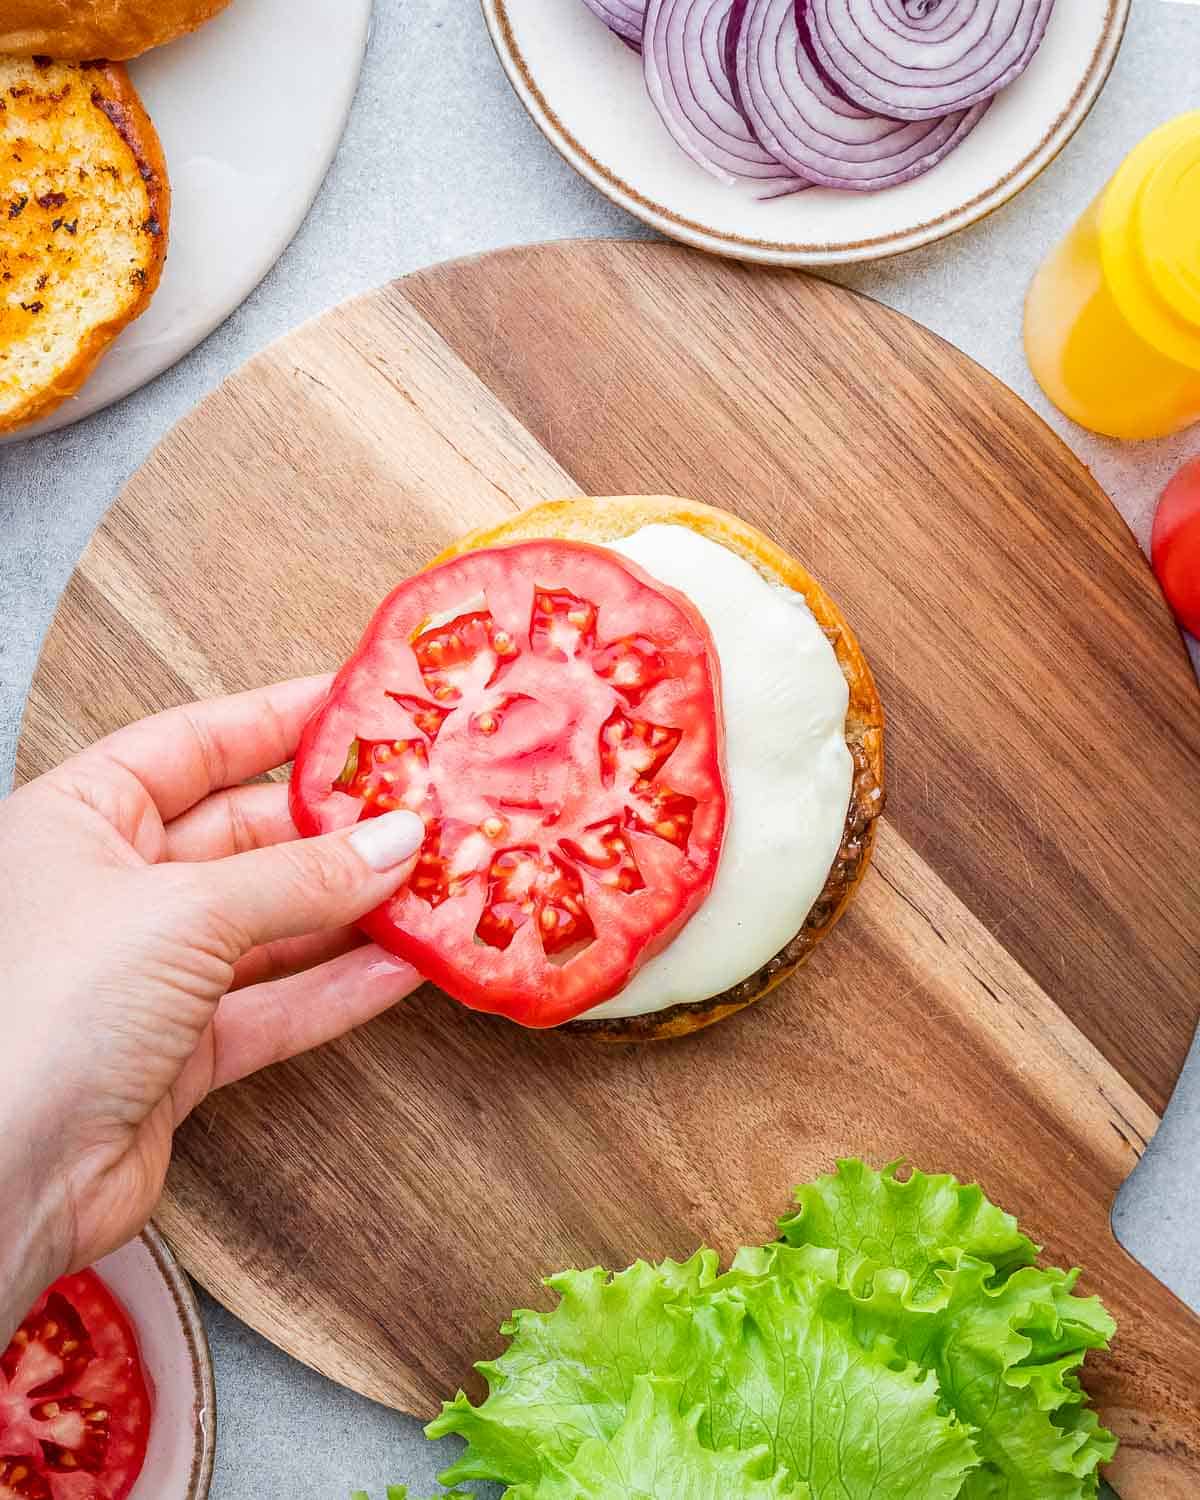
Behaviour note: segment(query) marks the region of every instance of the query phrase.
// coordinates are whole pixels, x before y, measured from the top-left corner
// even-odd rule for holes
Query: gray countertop
[[[377,0],[374,32],[348,133],[323,191],[295,242],[255,294],[192,355],[126,402],[64,432],[0,451],[0,785],[9,782],[18,719],[42,636],[75,561],[117,491],[167,429],[220,380],[265,343],[337,301],[424,264],[519,242],[582,235],[638,236],[646,232],[575,177],[528,121],[501,75],[474,0]],[[1199,103],[1200,5],[1196,0],[1135,0],[1130,32],[1108,89],[1073,143],[1036,184],[989,220],[942,245],[836,277],[925,322],[991,369],[1040,410],[1088,464],[1145,543],[1155,496],[1178,463],[1200,451],[1200,429],[1163,443],[1124,446],[1087,436],[1048,407],[1026,370],[1018,336],[1024,287],[1042,252],[1063,232],[1130,146],[1155,125]],[[352,1483],[381,1494],[385,1481],[404,1479],[426,1494],[437,1465],[412,1422],[335,1387],[278,1352],[222,1309],[205,1301],[221,1410],[219,1456],[212,1500],[343,1500]],[[1120,1201],[1114,1218],[1123,1243],[1195,1308],[1200,1309],[1200,1172],[1191,1163],[1200,1134],[1200,1059],[1194,1054],[1166,1121]]]

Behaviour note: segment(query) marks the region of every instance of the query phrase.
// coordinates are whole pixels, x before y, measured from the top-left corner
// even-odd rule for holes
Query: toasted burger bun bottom
[[[126,60],[197,28],[226,7],[230,0],[2,0],[0,7],[0,53],[50,57],[59,60]]]
[[[550,537],[605,545],[652,524],[684,525],[742,557],[767,579],[802,594],[833,647],[850,692],[844,735],[855,767],[842,841],[826,883],[800,929],[784,948],[738,985],[708,999],[638,1016],[589,1021],[585,1016],[560,1029],[606,1043],[656,1041],[683,1036],[715,1023],[758,1000],[800,967],[842,914],[863,878],[873,850],[876,821],[884,806],[883,711],[867,661],[838,606],[804,568],[760,531],[727,512],[685,499],[658,496],[578,497],[537,505],[492,528],[479,529],[451,545],[434,560],[435,564],[462,553],[525,539]]]

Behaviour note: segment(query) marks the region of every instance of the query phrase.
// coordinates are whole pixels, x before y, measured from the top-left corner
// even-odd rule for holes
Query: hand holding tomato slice
[[[97,1274],[85,1271],[61,1278],[38,1298],[0,1359],[0,1500],[126,1500],[144,1464],[150,1421],[150,1399],[132,1327],[123,1309]]]
[[[1200,640],[1200,458],[1184,466],[1165,489],[1155,516],[1152,537],[1152,559],[1155,571],[1168,603],[1182,626]]]
[[[614,553],[581,542],[531,541],[461,555],[401,584],[385,602],[301,740],[292,780],[292,813],[302,833],[326,832],[402,806],[426,820],[426,840],[411,880],[360,924],[369,935],[472,1008],[502,1013],[528,1026],[559,1025],[619,991],[642,962],[667,943],[704,899],[716,872],[726,821],[719,663],[706,625],[689,601]]]
[[[168,1162],[173,1128],[209,1090],[344,1032],[409,993],[420,976],[367,944],[351,923],[389,894],[410,872],[424,830],[420,820],[405,812],[321,840],[297,840],[283,784],[249,780],[291,759],[303,724],[329,691],[330,679],[321,677],[181,707],[119,731],[0,802],[0,929],[8,938],[0,1016],[0,1051],[7,1081],[0,1095],[0,1348],[38,1292],[62,1272],[91,1263],[138,1231],[155,1205]]]

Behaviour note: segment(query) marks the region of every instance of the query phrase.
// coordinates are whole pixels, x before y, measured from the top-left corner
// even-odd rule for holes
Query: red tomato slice
[[[134,1332],[125,1313],[102,1280],[90,1270],[59,1279],[39,1298],[0,1359],[0,1500],[126,1500],[140,1472],[146,1454],[150,1417],[150,1399]]]
[[[1185,465],[1165,489],[1155,516],[1152,537],[1152,562],[1161,586],[1171,608],[1182,626],[1200,639],[1200,458]]]
[[[466,554],[406,581],[385,601],[302,738],[292,778],[292,813],[302,834],[325,832],[394,808],[411,807],[427,820],[427,837],[414,875],[394,898],[364,919],[363,930],[465,1004],[537,1027],[560,1024],[619,991],[639,965],[668,942],[702,901],[715,875],[726,822],[719,664],[707,627],[691,603],[613,553],[586,544],[535,540]]]

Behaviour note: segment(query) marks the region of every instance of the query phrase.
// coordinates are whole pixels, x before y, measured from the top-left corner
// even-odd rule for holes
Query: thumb
[[[328,835],[291,841],[194,866],[199,894],[209,915],[218,917],[245,942],[245,950],[260,944],[350,924],[387,898],[409,877],[426,832],[422,820],[409,810],[395,810]]]

